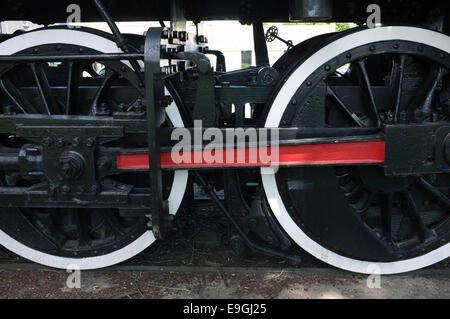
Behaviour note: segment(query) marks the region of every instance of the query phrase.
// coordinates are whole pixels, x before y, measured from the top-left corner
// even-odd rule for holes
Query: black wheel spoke
[[[327,89],[327,94],[333,98],[338,104],[343,111],[356,125],[360,127],[364,127],[365,125],[364,124],[356,114],[349,109],[330,86],[328,86]]]
[[[397,89],[396,96],[395,107],[394,122],[398,124],[398,117],[400,110],[401,104],[401,100],[403,87],[404,73],[405,65],[407,57],[406,55],[400,55],[399,60],[397,66],[397,70],[398,74],[396,76],[397,80],[396,89]]]
[[[416,94],[408,109],[410,118],[417,122],[422,122],[428,120],[432,116],[433,112],[433,107],[435,96],[437,86],[444,76],[448,74],[448,70],[440,65],[438,66],[433,66],[431,71],[428,75],[419,89]]]
[[[52,222],[51,215],[47,212],[43,212],[38,209],[30,209],[27,214],[29,219],[33,225],[42,235],[41,239],[45,241],[47,244],[55,249],[59,248],[58,242],[56,241],[51,232]]]
[[[67,89],[66,96],[66,101],[64,113],[65,115],[69,115],[73,112],[72,108],[77,105],[78,99],[78,89],[80,74],[80,67],[79,63],[69,62],[68,65]]]
[[[9,78],[5,77],[0,80],[0,87],[14,104],[23,114],[32,113],[36,114],[39,113],[20,91],[12,82]]]
[[[29,64],[31,71],[32,69],[33,74],[39,93],[45,112],[46,113],[49,115],[51,114],[45,94],[41,83],[39,79],[39,77],[37,73],[36,66],[33,62],[32,64]]]
[[[43,64],[39,63],[30,63],[29,66],[32,71],[39,93],[46,112],[50,115],[51,114],[59,114],[61,113],[57,105],[56,101],[54,97],[44,69]]]
[[[410,214],[412,218],[416,221],[418,228],[420,237],[422,240],[422,242],[424,242],[429,238],[433,235],[432,234],[431,230],[427,228],[419,211],[412,195],[409,191],[404,191],[403,194],[407,201]]]
[[[114,72],[109,72],[107,71],[103,80],[101,84],[97,90],[94,98],[91,105],[90,109],[90,113],[94,116],[96,112],[99,105],[104,99],[108,90],[108,89],[112,84],[118,77],[118,74]]]
[[[358,60],[358,65],[361,72],[363,89],[366,91],[372,111],[372,112],[375,117],[376,122],[376,126],[379,127],[381,126],[381,121],[374,95],[370,81],[364,60],[360,60],[359,62]]]
[[[425,96],[425,98],[423,102],[422,111],[424,119],[427,119],[432,115],[433,111],[432,107],[434,102],[434,98],[437,86],[442,79],[447,73],[447,70],[441,66],[440,65],[437,69],[434,80],[431,83],[431,85]]]
[[[379,194],[378,191],[372,191],[370,193],[365,206],[361,209],[356,212],[361,215],[363,218],[367,217],[365,216],[369,209],[373,201],[378,194]]]
[[[382,215],[385,233],[385,235],[388,241],[392,241],[392,213],[393,195],[390,193],[383,195],[384,199],[383,207],[384,205],[383,211],[383,215]]]
[[[432,185],[423,178],[422,177],[418,179],[420,183],[427,192],[428,192],[443,205],[444,205],[447,210],[450,210],[450,199],[445,195],[436,187]]]

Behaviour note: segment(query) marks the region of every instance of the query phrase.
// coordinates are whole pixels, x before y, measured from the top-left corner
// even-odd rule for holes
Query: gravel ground
[[[380,278],[380,288],[368,288],[366,276],[330,275],[309,275],[289,274],[281,272],[277,274],[268,274],[210,273],[170,273],[87,271],[81,273],[81,288],[68,288],[66,284],[69,274],[64,271],[47,270],[39,271],[10,271],[2,270],[0,274],[0,298],[91,298],[138,299],[148,298],[169,299],[179,298],[186,299],[233,299],[244,298],[249,299],[260,298],[305,299],[323,299],[396,298],[450,298],[450,276],[388,276]]]

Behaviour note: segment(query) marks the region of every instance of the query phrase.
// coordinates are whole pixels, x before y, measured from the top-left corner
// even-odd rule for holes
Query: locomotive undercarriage
[[[44,28],[0,41],[1,135],[0,165],[1,177],[0,198],[0,244],[33,261],[60,268],[75,264],[84,269],[104,267],[128,259],[159,239],[164,239],[178,210],[189,203],[192,181],[200,185],[228,218],[234,229],[230,235],[230,244],[239,251],[245,245],[257,251],[298,261],[294,243],[313,255],[337,267],[363,273],[371,271],[370,265],[378,264],[382,273],[397,273],[421,268],[449,257],[449,220],[450,127],[448,123],[450,102],[450,38],[442,33],[416,27],[396,26],[371,29],[357,28],[344,32],[319,36],[293,47],[272,67],[268,66],[262,26],[255,22],[255,47],[259,66],[228,73],[221,52],[211,50],[203,43],[197,43],[195,51],[185,51],[184,41],[173,41],[174,34],[167,28],[150,28],[145,37],[120,35],[100,1],[95,1],[114,32],[113,36],[86,29]],[[199,139],[211,128],[215,128],[224,149],[232,149],[231,161],[211,163],[202,159],[212,140]],[[200,161],[174,162],[170,152],[179,141],[170,137],[180,127],[188,128],[190,146],[184,150],[190,160],[200,156]],[[254,128],[258,137],[266,134],[269,138],[230,144],[226,137],[235,128]],[[265,162],[258,157],[252,162],[246,152],[263,148],[279,151],[276,160]],[[214,73],[206,54],[218,55],[218,64]],[[246,155],[241,162],[237,154],[243,148]],[[202,128],[194,127],[195,120],[202,120]],[[225,190],[224,201],[215,191]],[[246,105],[250,105],[251,115],[245,116]]]

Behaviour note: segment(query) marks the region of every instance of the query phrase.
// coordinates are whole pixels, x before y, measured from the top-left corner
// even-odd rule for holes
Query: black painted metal
[[[204,53],[188,51],[186,52],[181,52],[176,55],[178,59],[191,61],[196,65],[199,73],[196,85],[195,102],[194,108],[192,112],[192,116],[193,120],[201,120],[204,126],[212,126],[216,123],[217,117],[216,113],[215,100],[214,73],[210,61]]]
[[[258,184],[247,176],[242,176],[242,171],[234,170],[226,170],[223,172],[224,180],[224,186],[226,205],[230,214],[249,238],[256,242],[257,241],[263,242],[270,247],[284,251],[288,251],[291,246],[290,240],[286,236],[280,228],[272,215],[266,213],[265,205],[267,205],[263,193]],[[242,238],[239,233],[233,234],[232,232],[230,240],[232,248],[239,252],[241,245],[237,245]],[[247,196],[249,192],[253,196]]]
[[[115,22],[101,0],[94,0],[95,5],[98,11],[103,18],[106,22],[111,30],[114,36],[117,46],[121,49],[126,53],[130,53],[130,49],[127,38],[121,34]],[[130,60],[130,63],[133,69],[136,73],[142,84],[143,78],[139,64],[134,60]]]
[[[91,54],[57,55],[20,55],[4,56],[0,56],[0,63],[15,63],[38,62],[60,62],[69,61],[73,62],[78,61],[109,61],[132,60],[144,60],[144,54],[138,53],[111,53],[109,54]]]
[[[205,191],[229,220],[231,224],[239,234],[245,242],[248,247],[254,250],[267,255],[278,257],[289,260],[296,264],[301,263],[301,257],[296,255],[292,255],[278,250],[262,246],[256,243],[249,238],[239,223],[226,207],[224,205],[220,199],[215,193],[211,187],[203,178],[198,172],[194,171],[193,170],[193,174],[196,180],[199,184]]]
[[[448,149],[447,145],[450,134],[450,125],[437,124],[395,125],[389,125],[384,128],[386,135],[386,153],[385,174],[389,176],[415,176],[425,174],[447,173],[450,172],[449,159],[446,152]]]
[[[265,39],[265,37],[264,28],[262,23],[254,23],[253,26],[253,30],[254,44],[256,60],[256,65],[260,66],[265,65],[267,66],[270,65],[267,46]]]
[[[207,49],[202,52],[205,54],[210,54],[216,56],[217,61],[216,62],[216,71],[219,72],[226,72],[226,62],[224,54],[220,51]]]
[[[289,1],[253,0],[235,0],[206,2],[202,0],[190,0],[186,8],[186,19],[192,21],[219,20],[248,20],[247,3],[253,4],[249,17],[260,21],[283,22],[289,22]],[[74,3],[69,0],[43,0],[36,2],[32,2],[24,0],[5,0],[0,3],[1,18],[5,20],[26,20],[46,24],[51,24],[56,22],[65,23],[68,15],[66,11],[68,5]],[[143,1],[139,0],[108,0],[108,6],[111,13],[118,21],[170,21],[170,1],[164,0]],[[418,0],[406,6],[404,1],[398,0],[378,0],[377,2],[383,9],[383,20],[387,23],[414,23],[418,25],[425,22],[433,8],[438,8],[444,12],[448,9],[448,0],[438,0],[432,1]],[[333,7],[332,22],[339,22],[345,21],[361,23],[366,21],[367,17],[366,7],[371,2],[356,0],[331,0]],[[78,0],[77,2],[82,8],[82,18],[84,22],[100,21],[98,12],[92,0]],[[315,20],[306,16],[303,21],[313,22]]]
[[[162,27],[151,28],[147,31],[145,47],[145,66],[146,100],[148,139],[148,153],[154,155],[149,157],[149,170],[150,192],[149,198],[152,216],[152,222],[153,232],[156,238],[160,239],[164,237],[168,221],[169,213],[168,203],[163,199],[162,184],[162,177],[160,161],[160,149],[159,140],[157,136],[158,129],[165,120],[165,111],[162,102],[164,95],[164,83],[161,77],[160,62]]]
[[[333,16],[333,0],[289,0],[290,21],[319,21],[330,20]]]

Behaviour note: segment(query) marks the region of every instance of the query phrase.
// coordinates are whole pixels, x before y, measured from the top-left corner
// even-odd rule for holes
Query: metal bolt
[[[171,96],[167,95],[163,97],[161,101],[161,105],[162,107],[166,107],[170,106],[173,102],[173,98]]]
[[[251,218],[250,220],[249,218],[249,223],[250,227],[256,227],[258,224],[257,219],[253,218]]]
[[[386,119],[389,124],[392,124],[394,119],[394,114],[390,109],[387,113],[386,111]]]
[[[56,185],[52,184],[50,184],[49,189],[49,197],[53,198],[54,196],[55,198],[56,193],[56,189],[57,189]]]
[[[110,112],[108,104],[104,102],[101,102],[97,110],[96,111],[96,115],[101,116],[109,116],[110,114]]]
[[[108,158],[104,157],[102,159],[101,157],[98,164],[99,168],[104,169],[110,169],[111,167],[111,162]]]
[[[96,185],[92,185],[90,188],[90,193],[93,195],[97,194],[98,190],[98,186]]]
[[[78,147],[80,145],[81,141],[82,140],[78,137],[74,137],[76,138],[73,138],[72,142],[72,146],[74,147]]]
[[[406,111],[401,111],[399,115],[399,122],[405,124],[403,123],[407,123],[408,118],[407,113]]]
[[[70,186],[69,185],[66,185],[62,186],[62,193],[64,194],[68,194],[71,190]]]
[[[49,146],[53,143],[53,139],[50,137],[44,137],[43,139],[43,143],[45,146]]]
[[[90,147],[94,146],[95,142],[95,138],[89,137],[91,138],[86,139],[85,145],[88,147]]]
[[[135,103],[134,107],[135,111],[139,113],[144,111],[144,107],[143,102],[141,98],[138,98]]]
[[[85,186],[83,185],[79,185],[76,190],[76,194],[79,195],[83,194],[85,190]]]
[[[120,103],[118,106],[118,110],[121,112],[125,112],[127,108],[125,104],[124,103]]]
[[[13,105],[6,105],[8,106],[3,106],[3,114],[8,115],[13,115],[15,106]]]
[[[73,151],[68,151],[62,153],[59,159],[61,170],[62,176],[66,179],[72,180],[76,179],[82,175],[84,171],[85,163],[84,159],[81,154]]]
[[[233,235],[229,240],[229,244],[232,250],[237,254],[241,254],[245,252],[246,246],[243,240],[240,236],[236,235]]]
[[[61,137],[57,139],[56,142],[56,146],[59,147],[63,147],[65,145],[65,141],[64,137]]]

